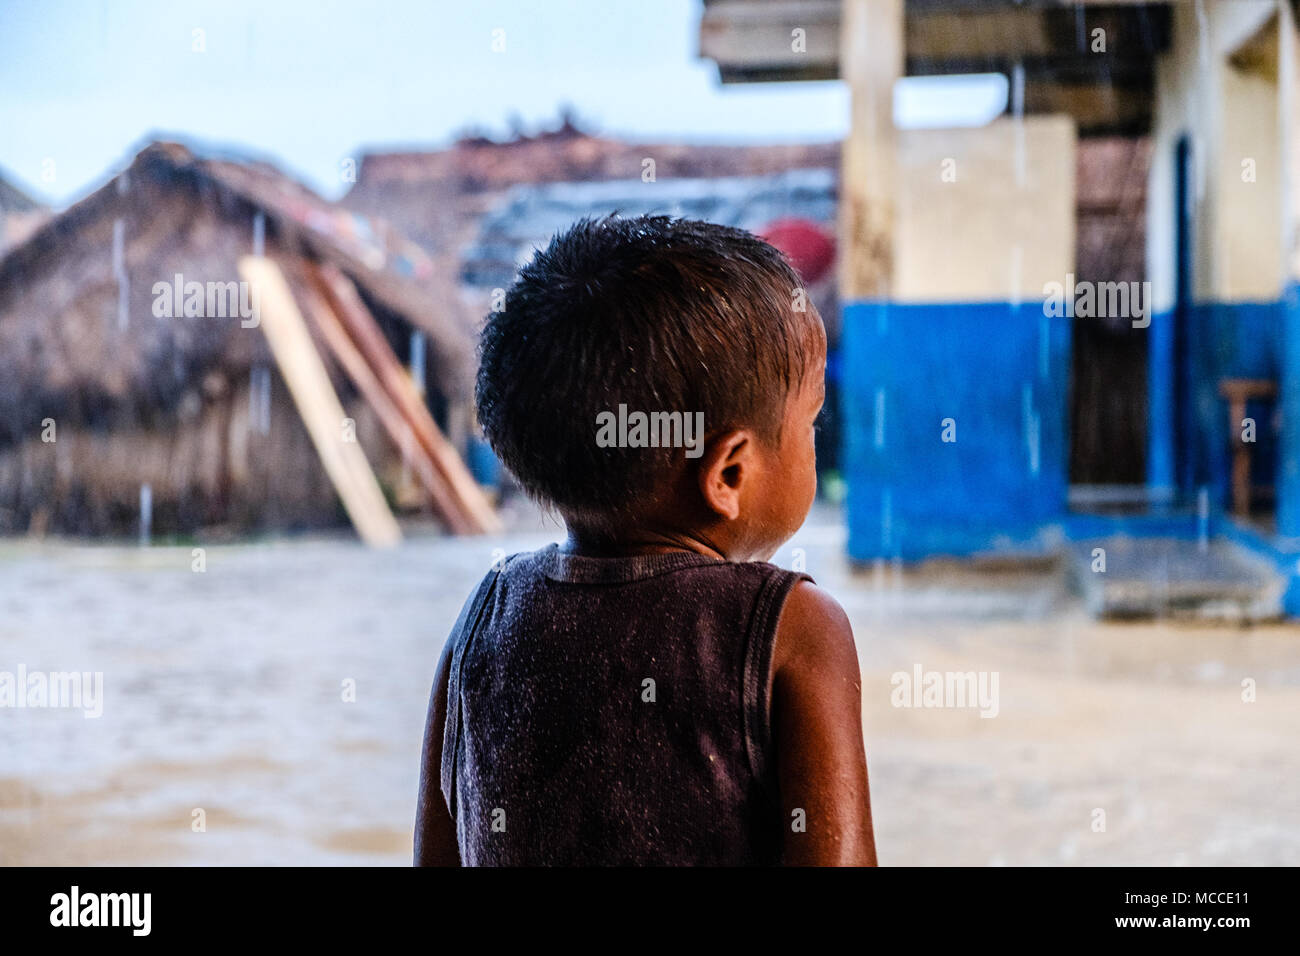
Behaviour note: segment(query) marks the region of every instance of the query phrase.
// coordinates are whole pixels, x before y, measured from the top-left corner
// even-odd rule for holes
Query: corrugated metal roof
[[[555,234],[583,217],[596,218],[615,213],[626,216],[663,214],[715,222],[756,232],[775,220],[789,216],[834,225],[837,208],[837,173],[833,168],[792,170],[772,176],[669,179],[653,182],[634,180],[519,185],[509,190],[502,202],[484,217],[476,241],[464,251],[462,281],[486,289],[509,286],[518,267]]]

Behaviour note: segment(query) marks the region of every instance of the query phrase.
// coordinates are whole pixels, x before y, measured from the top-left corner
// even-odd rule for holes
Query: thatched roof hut
[[[186,533],[215,524],[258,529],[329,525],[343,520],[340,509],[259,328],[239,308],[239,257],[262,252],[292,268],[295,263],[330,265],[351,280],[400,361],[423,365],[422,384],[436,419],[456,438],[467,415],[473,364],[473,317],[428,257],[385,225],[329,204],[267,164],[198,154],[176,143],[156,142],[139,153],[127,169],[0,257],[0,532],[122,533],[138,526],[141,489],[147,485],[155,531]],[[335,366],[329,366],[337,391],[356,424],[357,439],[394,498],[400,489],[403,459]],[[185,316],[193,282],[203,289],[198,315]]]

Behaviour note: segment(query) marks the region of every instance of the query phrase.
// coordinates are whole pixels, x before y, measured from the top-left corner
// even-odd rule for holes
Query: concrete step
[[[1187,617],[1248,622],[1280,618],[1286,582],[1272,565],[1231,542],[1217,538],[1205,542],[1169,537],[1142,537],[1114,536],[1072,542],[1068,548],[1070,576],[1094,616],[1116,618],[1151,617]]]

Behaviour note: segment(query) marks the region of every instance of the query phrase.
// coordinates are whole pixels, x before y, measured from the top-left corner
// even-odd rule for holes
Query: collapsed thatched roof
[[[143,274],[148,283],[171,279],[166,252],[171,241],[186,241],[198,255],[220,257],[222,264],[209,275],[235,278],[234,257],[252,250],[254,219],[261,213],[266,242],[339,267],[377,308],[428,334],[431,366],[447,396],[464,394],[472,375],[474,318],[464,309],[453,284],[421,250],[381,222],[352,213],[327,202],[266,163],[224,158],[204,158],[176,142],[155,142],[141,151],[128,168],[101,188],[53,218],[0,258],[0,341],[5,339],[3,324],[17,308],[30,317],[35,309],[55,322],[63,309],[102,290],[114,271],[112,220],[126,218],[126,268]],[[58,297],[31,295],[36,284],[54,279],[62,292]],[[147,347],[144,337],[134,337],[121,345]],[[131,302],[133,316],[142,310]]]

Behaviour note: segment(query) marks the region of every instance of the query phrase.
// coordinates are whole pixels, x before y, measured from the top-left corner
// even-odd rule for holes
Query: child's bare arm
[[[772,718],[778,778],[785,821],[783,863],[787,865],[876,865],[861,717],[861,678],[851,627],[843,609],[827,593],[805,581],[791,591],[779,622],[773,656]],[[806,829],[801,833],[795,828],[796,810],[802,810]]]
[[[416,866],[459,866],[460,862],[454,822],[450,816],[441,789],[441,759],[452,640],[447,640],[435,674],[424,738],[414,841],[414,861]]]

